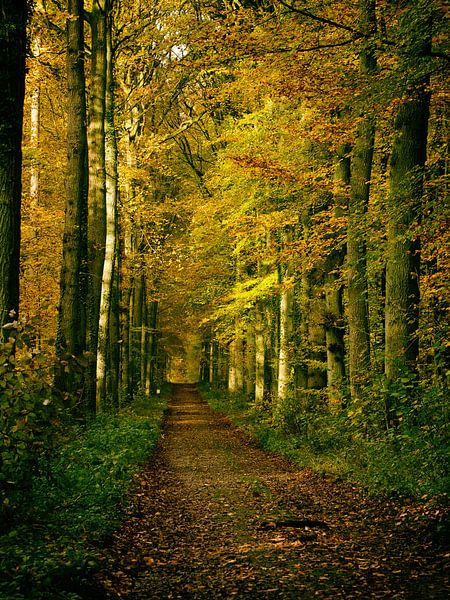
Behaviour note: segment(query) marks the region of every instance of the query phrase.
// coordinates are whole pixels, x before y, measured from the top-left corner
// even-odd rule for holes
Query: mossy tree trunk
[[[388,382],[395,382],[400,376],[415,372],[419,348],[418,326],[419,322],[419,311],[420,241],[418,229],[421,221],[421,203],[423,188],[423,173],[427,149],[427,138],[430,102],[428,64],[431,47],[431,16],[429,2],[408,3],[399,24],[398,71],[404,73],[407,86],[400,101],[394,124],[394,137],[390,163],[390,185],[388,204],[385,327],[385,372]]]

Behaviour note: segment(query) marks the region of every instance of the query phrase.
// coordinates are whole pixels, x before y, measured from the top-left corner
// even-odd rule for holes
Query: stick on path
[[[105,553],[102,571],[96,574],[97,593],[107,598],[132,600],[189,598],[210,599],[216,598],[375,599],[434,599],[447,598],[441,557],[426,540],[421,540],[397,520],[403,508],[393,503],[369,500],[356,488],[297,467],[285,460],[256,448],[222,416],[211,411],[194,386],[178,385],[174,389],[163,437],[157,452],[140,474],[139,489],[131,499],[128,517]]]

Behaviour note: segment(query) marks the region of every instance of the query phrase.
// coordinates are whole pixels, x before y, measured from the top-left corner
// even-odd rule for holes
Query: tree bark
[[[418,330],[420,293],[419,288],[420,262],[420,242],[417,228],[421,220],[421,202],[423,183],[423,170],[426,158],[430,97],[428,89],[429,77],[423,60],[431,51],[431,17],[428,4],[422,1],[416,4],[409,2],[400,22],[399,43],[399,68],[408,73],[408,89],[398,109],[394,125],[394,139],[390,162],[390,188],[388,203],[385,327],[385,373],[388,381],[394,382],[402,373],[415,371],[419,348]],[[407,37],[400,35],[405,29],[409,33]]]
[[[255,334],[254,325],[250,320],[247,324],[245,335],[245,376],[244,378],[246,397],[253,397],[255,392]]]
[[[87,199],[88,187],[85,80],[84,63],[84,19],[83,0],[68,0],[68,17],[66,23],[66,34],[67,46],[66,61],[68,96],[66,200],[62,263],[60,279],[60,297],[56,346],[58,356],[67,358],[81,356],[86,347],[86,293],[87,289],[86,266],[87,243],[86,238]],[[77,384],[76,377],[63,372],[57,376],[57,386],[64,391],[73,393]]]
[[[116,234],[116,253],[114,261],[113,274],[113,282],[112,287],[111,302],[109,342],[109,371],[107,374],[107,384],[108,396],[110,400],[110,407],[114,412],[120,407],[120,349],[121,345],[120,334],[120,280],[119,276],[120,264],[120,258],[118,250],[118,231]]]
[[[106,213],[106,233],[105,246],[100,299],[97,353],[96,386],[96,411],[100,412],[106,409],[106,382],[110,324],[111,304],[114,268],[116,253],[117,211],[117,147],[114,117],[114,86],[112,32],[112,19],[111,14],[106,14],[107,29],[106,36],[106,83],[105,106],[105,157],[106,193],[105,207]]]
[[[325,318],[325,326],[327,361],[327,385],[329,402],[331,406],[340,407],[344,399],[343,387],[345,379],[345,363],[343,297],[343,285],[341,279],[341,271],[345,255],[345,248],[336,238],[333,242],[333,247],[326,261],[324,290],[326,307]],[[350,160],[349,156],[350,148],[347,144],[338,149],[335,173],[334,213],[336,218],[343,217],[348,199],[348,189],[350,182]],[[336,237],[340,237],[340,231]]]
[[[370,371],[370,346],[368,304],[368,293],[366,259],[366,217],[369,198],[375,135],[374,116],[370,114],[359,114],[360,121],[357,127],[356,137],[351,157],[351,180],[348,215],[347,258],[347,278],[349,345],[349,372],[350,394],[353,401],[361,397],[362,388]],[[371,38],[376,33],[375,0],[360,0],[359,6],[360,18],[360,27],[367,37],[362,46],[360,54],[360,71],[367,79],[375,73],[377,66]]]
[[[30,163],[30,198],[31,204],[35,206],[39,204],[39,190],[40,168],[38,155],[39,151],[40,127],[41,91],[41,76],[39,63],[41,48],[41,38],[38,32],[31,43],[33,56],[37,63],[35,70],[35,78],[33,88],[31,94],[30,121],[30,146],[32,153],[32,157]]]
[[[263,407],[265,391],[265,357],[266,355],[265,340],[264,313],[259,301],[257,302],[255,308],[255,407]]]
[[[278,354],[278,384],[277,397],[279,402],[283,402],[287,397],[289,392],[289,387],[291,383],[291,347],[293,328],[294,292],[292,284],[290,280],[291,276],[291,268],[289,264],[282,266],[280,301],[279,343]],[[291,232],[287,231],[284,234],[284,242],[288,243],[292,241],[292,237]]]
[[[105,188],[106,184],[105,165],[105,108],[106,86],[106,59],[107,1],[93,0],[89,21],[91,28],[91,71],[88,136],[89,154],[88,246],[89,287],[88,292],[88,346],[92,359],[87,384],[88,402],[91,409],[95,412],[96,404],[96,373],[101,289],[105,251],[106,227]]]
[[[228,391],[232,393],[236,393],[238,391],[236,373],[236,355],[237,351],[236,346],[236,339],[233,339],[229,345],[229,352],[228,375]]]
[[[120,232],[118,238],[120,256],[119,261],[120,265],[119,276],[120,281],[119,286],[120,337],[121,341],[120,348],[120,380],[119,385],[120,389],[119,400],[119,405],[122,406],[129,403],[131,395],[130,390],[130,322],[132,295],[132,281],[130,271],[131,249],[131,228],[130,224],[124,223],[124,219],[120,220]]]
[[[0,327],[7,322],[17,318],[19,309],[19,269],[20,247],[21,191],[23,109],[25,80],[26,27],[28,12],[28,3],[24,0],[0,0],[0,13],[2,20],[0,31],[0,211]]]

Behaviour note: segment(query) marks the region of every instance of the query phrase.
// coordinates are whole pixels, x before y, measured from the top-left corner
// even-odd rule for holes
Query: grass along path
[[[193,386],[174,386],[169,415],[159,449],[141,474],[139,491],[131,498],[127,520],[104,553],[102,570],[96,574],[92,598],[125,599],[132,600],[182,598],[292,598],[436,599],[447,598],[443,548],[434,545],[423,522],[414,518],[414,510],[410,505],[369,499],[353,486],[296,467],[286,460],[258,449],[230,424],[227,418],[212,412]]]

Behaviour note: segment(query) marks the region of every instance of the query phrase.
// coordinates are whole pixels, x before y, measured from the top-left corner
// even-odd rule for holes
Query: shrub
[[[78,427],[72,431],[72,439],[46,460],[47,464],[31,481],[30,501],[21,507],[21,521],[0,539],[0,572],[6,574],[0,581],[0,597],[12,600],[74,599],[80,597],[76,592],[85,575],[95,564],[99,544],[117,527],[121,515],[122,502],[132,481],[133,474],[155,448],[165,405],[159,400],[151,405],[147,400],[146,416],[130,413],[119,415],[103,415],[92,421],[86,428]]]
[[[63,404],[50,385],[52,365],[50,357],[44,353],[33,348],[33,325],[11,323],[11,338],[0,343],[0,523],[10,523],[18,506],[22,504],[30,490],[33,477],[41,466],[45,464],[44,459],[51,453],[61,428],[61,418],[63,414]]]

